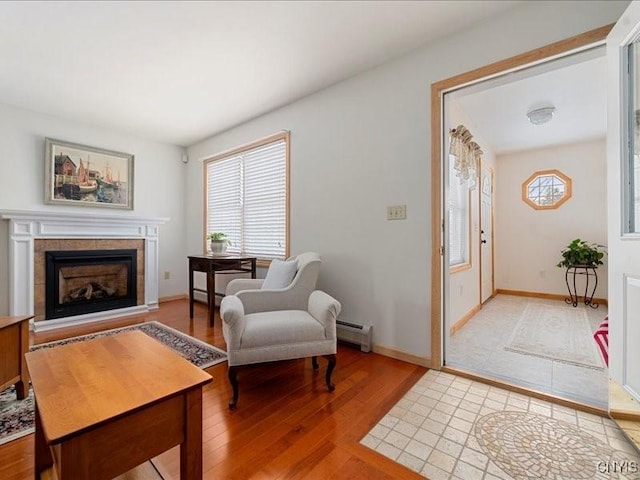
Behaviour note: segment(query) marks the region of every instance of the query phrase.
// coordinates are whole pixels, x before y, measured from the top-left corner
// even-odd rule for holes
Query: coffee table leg
[[[180,446],[180,478],[183,480],[195,480],[202,479],[202,386],[185,393],[185,438],[183,442]]]
[[[53,459],[48,445],[44,436],[39,411],[37,404],[34,399],[35,409],[35,479],[41,479],[41,473],[53,465]]]
[[[20,357],[21,355],[20,364],[20,380],[15,384],[17,399],[21,400],[27,397],[29,389],[29,376],[26,362],[25,355],[29,350],[29,321],[25,320],[19,325],[20,331]]]

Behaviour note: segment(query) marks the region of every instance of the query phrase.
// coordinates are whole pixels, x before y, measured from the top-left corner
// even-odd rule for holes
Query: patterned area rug
[[[511,411],[494,412],[481,417],[475,423],[474,432],[480,446],[485,454],[503,470],[514,478],[526,480],[531,478],[552,479],[569,478],[573,480],[600,478],[618,478],[613,468],[605,468],[611,465],[624,465],[628,453],[615,449],[586,431],[562,421],[531,413]],[[636,473],[635,469],[627,468],[628,473]],[[624,469],[620,468],[621,474]]]
[[[602,370],[603,364],[597,350],[587,316],[584,309],[571,307],[559,308],[536,303],[528,303],[510,339],[504,348],[514,352],[541,357],[573,365]]]
[[[145,323],[129,326],[38,345],[32,346],[30,350],[37,350],[116,334],[124,331],[139,330],[168,346],[195,365],[203,369],[225,361],[227,357],[224,351],[160,323],[154,321]],[[30,388],[28,398],[18,401],[16,397],[15,390],[13,386],[0,393],[0,445],[33,432],[34,413],[33,398],[33,392]]]

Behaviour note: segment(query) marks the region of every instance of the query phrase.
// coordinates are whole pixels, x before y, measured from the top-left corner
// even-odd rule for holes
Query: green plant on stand
[[[231,244],[230,240],[228,240],[225,233],[219,232],[208,233],[207,238],[210,243],[210,250],[212,254],[221,254],[226,252],[227,246],[230,246]]]
[[[557,265],[557,267],[564,268],[568,268],[579,265],[595,268],[603,264],[602,259],[606,253],[600,248],[604,248],[604,246],[587,242],[577,238],[572,241],[561,251],[562,259]]]

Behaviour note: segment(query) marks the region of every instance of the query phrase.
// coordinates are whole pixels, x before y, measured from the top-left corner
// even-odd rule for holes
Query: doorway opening
[[[443,227],[436,244],[445,247],[434,259],[434,277],[443,279],[434,301],[432,359],[433,368],[452,368],[602,409],[607,407],[607,371],[591,336],[606,314],[606,304],[598,310],[565,304],[564,271],[555,267],[563,247],[578,236],[599,244],[606,242],[606,113],[604,49],[601,45],[609,29],[603,28],[549,47],[535,60],[528,54],[435,84],[432,88],[432,99],[437,101],[439,128],[433,131],[434,155],[432,174],[438,173],[438,213]],[[450,233],[456,231],[449,193],[452,184],[459,181],[449,163],[457,160],[449,154],[450,130],[464,125],[483,152],[475,181],[468,183],[468,209],[465,225],[468,231],[452,243]],[[535,209],[524,199],[530,187],[524,185],[534,172],[569,169],[574,178],[573,199],[563,201],[557,210]],[[544,107],[555,107],[555,118],[547,125],[532,125],[526,117],[527,112]],[[466,269],[458,270],[450,254],[462,237],[467,244]],[[598,92],[592,97],[583,89],[599,74]],[[606,298],[606,280],[598,287],[597,297]],[[573,97],[583,110],[570,110]],[[557,186],[551,185],[551,198],[555,198]],[[509,116],[519,110],[519,121]],[[607,279],[604,269],[600,278]]]

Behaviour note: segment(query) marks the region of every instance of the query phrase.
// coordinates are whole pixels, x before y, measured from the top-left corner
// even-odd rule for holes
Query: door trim
[[[541,391],[520,386],[516,384],[504,381],[487,378],[466,370],[447,366],[443,366],[441,371],[464,378],[497,387],[506,390],[553,403],[577,410],[593,414],[598,416],[605,417],[609,414],[608,410],[588,404],[568,399]],[[620,415],[625,415],[626,412],[620,412]]]
[[[431,368],[439,370],[443,367],[442,346],[443,319],[442,315],[443,305],[442,293],[443,271],[443,233],[444,228],[442,210],[442,173],[441,169],[442,157],[442,100],[445,92],[489,77],[493,77],[551,59],[556,56],[563,55],[605,42],[607,36],[614,24],[610,24],[549,45],[436,82],[431,85],[431,201],[432,205],[431,266]]]

